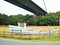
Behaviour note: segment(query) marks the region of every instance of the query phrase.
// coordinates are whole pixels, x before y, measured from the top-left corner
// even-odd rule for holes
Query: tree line
[[[25,15],[20,14],[16,15],[11,15],[9,16],[5,14],[1,14],[0,12],[0,25],[17,25],[18,22],[26,22],[28,26],[29,25],[42,26],[58,26],[59,24],[60,12],[59,10],[58,12],[54,13],[49,13],[45,15],[39,16],[37,18],[33,18],[33,16],[28,14],[24,16]]]

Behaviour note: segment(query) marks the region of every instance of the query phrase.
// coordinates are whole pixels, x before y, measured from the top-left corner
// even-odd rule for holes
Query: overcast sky
[[[26,9],[23,9],[14,5],[3,0],[0,0],[0,13],[3,13],[8,15],[21,14],[25,14],[23,15],[28,14],[34,14],[30,12],[25,10]],[[47,10],[48,14],[50,12],[55,12],[60,11],[60,0],[44,0],[46,5]],[[43,0],[31,0],[34,2],[38,5],[45,10],[46,10],[43,3]]]

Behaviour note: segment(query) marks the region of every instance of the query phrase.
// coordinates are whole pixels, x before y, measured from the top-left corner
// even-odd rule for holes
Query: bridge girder
[[[40,7],[30,0],[4,0],[11,3],[22,8],[27,10],[37,15],[37,16],[42,15],[44,15],[48,12],[45,11]]]

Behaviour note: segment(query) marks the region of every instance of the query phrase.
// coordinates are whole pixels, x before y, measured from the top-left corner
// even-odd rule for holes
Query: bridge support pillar
[[[35,20],[38,16],[34,14],[33,17]]]

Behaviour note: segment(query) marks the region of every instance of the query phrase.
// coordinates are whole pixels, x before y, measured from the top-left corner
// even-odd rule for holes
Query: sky
[[[7,14],[8,15],[12,15],[23,14],[23,15],[30,14],[34,14],[24,9],[14,5],[3,0],[0,0],[0,13]],[[50,12],[55,12],[60,11],[60,0],[44,0],[45,2],[45,3],[47,10],[48,14]],[[45,6],[44,8],[43,0],[31,0],[38,5],[40,7],[46,11]]]

